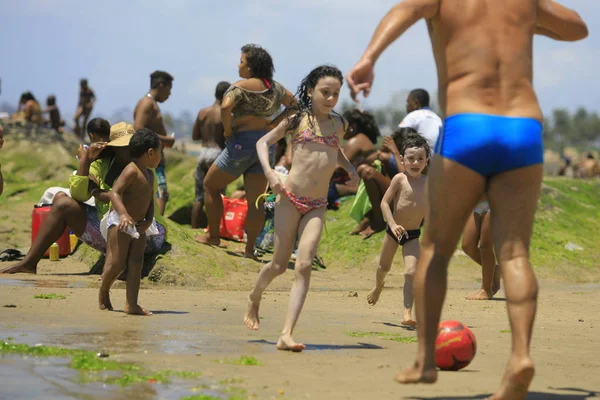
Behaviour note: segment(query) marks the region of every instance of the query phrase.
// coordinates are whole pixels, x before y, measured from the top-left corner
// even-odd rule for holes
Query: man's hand
[[[351,94],[352,99],[358,103],[357,96],[362,90],[364,98],[368,97],[371,91],[374,78],[374,62],[368,59],[361,59],[347,75],[347,79]]]

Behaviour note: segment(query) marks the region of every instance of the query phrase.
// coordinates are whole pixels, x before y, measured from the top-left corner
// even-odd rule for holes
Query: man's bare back
[[[220,113],[220,105],[216,103],[209,107],[203,108],[199,112],[193,128],[192,139],[201,142],[203,147],[216,147],[223,149],[225,145],[224,131]]]

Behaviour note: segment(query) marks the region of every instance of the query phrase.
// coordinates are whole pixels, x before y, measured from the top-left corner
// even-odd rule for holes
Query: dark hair
[[[408,134],[403,142],[402,148],[399,149],[402,156],[404,156],[407,149],[410,148],[422,148],[426,151],[426,156],[429,157],[430,153],[430,147],[427,141],[424,137],[417,133],[418,134]]]
[[[87,127],[87,132],[91,134],[95,134],[107,139],[110,137],[110,123],[106,120],[102,118],[94,118],[88,122]]]
[[[266,79],[270,83],[272,83],[273,75],[275,70],[272,58],[268,52],[260,46],[255,44],[248,44],[241,47],[241,52],[246,55],[248,67],[252,78]]]
[[[215,97],[218,101],[222,101],[224,94],[231,85],[230,83],[225,81],[222,81],[217,84],[215,91]]]
[[[21,105],[22,104],[30,100],[37,101],[33,95],[30,91],[25,91],[27,92],[22,93],[20,100]]]
[[[418,132],[414,129],[410,127],[399,127],[394,130],[392,134],[392,138],[397,147],[400,152],[404,148],[404,143],[408,137],[413,136],[419,136]]]
[[[420,107],[429,107],[429,104],[430,100],[429,95],[427,91],[423,89],[413,89],[409,94],[409,98],[416,100]]]
[[[150,149],[156,149],[160,148],[160,140],[157,134],[151,130],[146,128],[143,128],[136,131],[130,140],[129,145],[130,154],[133,159],[137,159],[141,157]]]
[[[320,79],[327,77],[332,77],[338,79],[342,85],[343,83],[343,76],[341,72],[337,67],[326,65],[321,65],[312,70],[301,82],[295,95],[298,100],[297,106],[287,108],[288,112],[294,109],[298,112],[293,116],[288,116],[289,120],[287,131],[292,131],[296,130],[302,118],[306,113],[309,117],[309,121],[312,126],[313,123],[312,118],[312,98],[308,95],[309,89],[314,89]],[[344,125],[343,129],[346,130],[345,120],[342,118]],[[333,110],[333,113],[341,117],[342,116]]]
[[[158,71],[158,70],[153,72],[150,76],[150,83],[151,89],[153,89],[157,88],[160,84],[164,84],[166,86],[170,85],[174,79],[170,74],[164,71]]]
[[[352,109],[345,112],[344,115],[349,124],[356,124],[358,130],[355,134],[361,133],[366,135],[370,140],[374,144],[376,144],[380,133],[379,128],[375,120],[374,116],[370,113],[361,111],[357,109]]]
[[[88,84],[88,80],[84,78],[83,78],[81,79],[80,80],[80,85],[85,85],[83,84],[87,85]]]
[[[56,105],[56,99],[55,95],[49,95],[46,102],[48,106],[51,106]]]

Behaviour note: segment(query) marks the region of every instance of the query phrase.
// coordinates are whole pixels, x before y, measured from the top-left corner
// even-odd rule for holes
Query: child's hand
[[[128,226],[133,225],[135,225],[135,223],[132,219],[129,214],[125,213],[120,215],[120,222],[118,228],[121,232],[126,232]]]
[[[273,170],[272,169],[266,174],[267,180],[268,178],[269,185],[272,189],[274,193],[278,194],[282,194],[283,192],[283,184],[277,173]]]
[[[152,224],[152,219],[150,220],[144,220],[137,224],[136,225],[137,231],[141,234],[145,233],[146,230],[149,229]]]
[[[392,224],[389,224],[391,230],[397,238],[399,240],[404,236],[408,237],[408,232],[406,231],[404,227],[395,223],[390,223]]]
[[[391,136],[387,136],[383,138],[382,149],[383,150],[393,154],[399,154],[399,150],[396,145],[396,144]]]

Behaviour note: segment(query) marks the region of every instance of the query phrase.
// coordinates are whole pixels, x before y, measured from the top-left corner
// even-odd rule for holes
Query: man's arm
[[[553,39],[561,41],[575,41],[585,39],[588,35],[588,28],[577,12],[562,5],[552,0],[539,0],[538,4],[536,34],[543,35]]]
[[[393,42],[411,26],[421,18],[432,18],[438,13],[440,0],[405,0],[396,4],[382,19],[361,59],[347,75],[347,79],[351,92],[351,97],[357,102],[357,94],[362,91],[365,97],[369,96],[374,79],[374,66],[379,57],[388,46]]]

